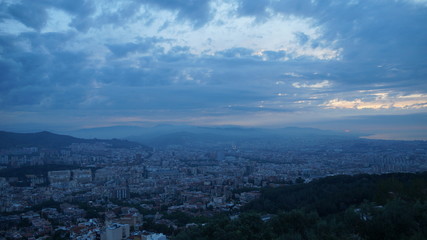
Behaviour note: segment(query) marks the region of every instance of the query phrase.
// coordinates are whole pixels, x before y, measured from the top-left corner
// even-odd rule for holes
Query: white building
[[[101,240],[118,240],[127,239],[130,235],[130,228],[128,224],[124,224],[112,223],[107,226],[105,230],[106,231],[101,234]]]
[[[155,234],[151,234],[147,236],[146,240],[167,240],[166,236],[164,234],[160,233],[153,233]]]

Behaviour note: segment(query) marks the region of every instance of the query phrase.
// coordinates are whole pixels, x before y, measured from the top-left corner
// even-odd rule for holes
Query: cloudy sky
[[[150,126],[161,124],[212,126],[230,125],[272,127],[297,126],[371,133],[378,138],[409,139],[427,139],[427,0],[379,0],[373,1],[341,0],[88,0],[0,0],[0,129],[14,131],[34,131],[41,130],[64,131],[83,128],[121,125]]]

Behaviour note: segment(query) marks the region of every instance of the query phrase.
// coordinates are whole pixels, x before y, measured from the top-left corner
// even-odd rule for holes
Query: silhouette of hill
[[[173,135],[179,133],[194,134],[200,136],[205,135],[208,140],[212,135],[221,136],[227,139],[231,137],[257,138],[262,137],[304,137],[309,136],[326,137],[360,137],[360,135],[328,130],[324,130],[313,128],[287,127],[285,128],[260,128],[252,127],[226,126],[206,127],[186,125],[160,125],[156,126],[150,127],[126,126],[117,126],[90,128],[87,128],[64,133],[73,136],[83,138],[115,138],[128,139],[144,143],[169,135]]]
[[[143,146],[138,143],[132,142],[126,140],[114,139],[109,140],[103,139],[86,139],[78,138],[66,135],[62,135],[49,132],[46,131],[34,133],[16,133],[12,132],[0,131],[0,148],[28,147],[53,148],[63,148],[68,146],[73,143],[91,143],[102,142],[110,144],[114,148]]]
[[[261,141],[278,140],[287,140],[291,139],[295,140],[312,139],[356,139],[360,136],[326,130],[322,130],[313,128],[301,128],[293,127],[272,129],[260,128],[225,127],[212,127],[176,126],[178,127],[169,126],[167,127],[157,127],[144,129],[139,132],[135,132],[133,136],[126,137],[128,139],[145,144],[156,145],[169,145],[177,144],[179,145],[197,143],[226,142],[234,141],[235,142],[263,140]]]

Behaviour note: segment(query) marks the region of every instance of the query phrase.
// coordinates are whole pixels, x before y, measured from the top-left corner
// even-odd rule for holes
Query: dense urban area
[[[339,139],[329,138],[302,138],[298,139],[260,141],[262,140],[174,144],[153,147],[120,140],[108,140],[79,141],[42,147],[39,143],[3,147],[0,152],[0,239],[163,239],[186,239],[184,235],[189,229],[202,227],[213,218],[220,215],[234,219],[264,193],[264,189],[280,189],[287,186],[303,185],[328,176],[369,174],[410,173],[427,171],[427,143],[423,141],[389,141],[354,138]],[[259,217],[264,223],[274,216],[265,211]]]

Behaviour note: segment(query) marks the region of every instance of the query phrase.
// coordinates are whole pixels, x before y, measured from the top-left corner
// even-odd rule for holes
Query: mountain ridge
[[[53,133],[48,131],[44,131],[32,133],[19,133],[4,131],[0,131],[0,148],[5,149],[5,148],[26,147],[56,148],[63,148],[68,146],[73,143],[89,143],[104,142],[110,144],[112,148],[123,147],[131,147],[142,146],[141,144],[133,142],[127,140],[115,139],[89,139],[79,138],[67,135]]]

